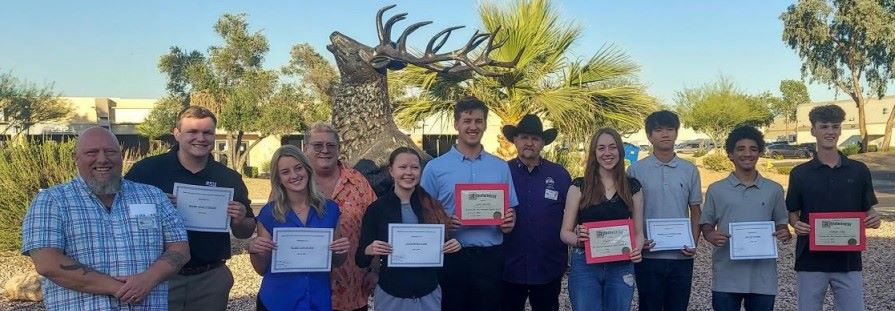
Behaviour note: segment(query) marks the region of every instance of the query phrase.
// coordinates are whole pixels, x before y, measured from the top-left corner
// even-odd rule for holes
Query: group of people
[[[481,141],[487,126],[488,107],[474,97],[456,101],[453,118],[458,140],[450,151],[424,164],[416,149],[401,147],[390,153],[388,171],[394,182],[394,189],[377,197],[363,175],[339,161],[338,131],[324,123],[315,124],[305,132],[303,149],[289,145],[278,148],[271,160],[271,195],[256,217],[252,211],[245,185],[238,174],[210,158],[216,126],[215,115],[202,107],[190,107],[180,114],[173,134],[178,143],[170,152],[138,161],[123,179],[121,150],[114,135],[104,128],[91,128],[79,135],[75,155],[79,175],[72,181],[43,190],[34,198],[23,225],[22,253],[31,257],[39,274],[45,276],[44,305],[53,310],[225,310],[233,278],[225,262],[231,255],[230,234],[241,240],[255,236],[247,246],[253,270],[263,277],[256,304],[258,310],[367,310],[370,296],[378,310],[524,310],[527,301],[533,310],[558,310],[563,278],[568,270],[568,289],[573,310],[630,310],[636,287],[640,310],[687,310],[699,237],[713,245],[712,306],[716,310],[773,310],[778,281],[776,259],[730,260],[728,223],[771,220],[776,226],[773,236],[784,244],[792,238],[789,226],[795,230],[798,309],[821,310],[827,289],[832,288],[836,310],[864,310],[860,251],[821,252],[808,249],[810,212],[865,212],[864,224],[870,229],[881,226],[870,174],[865,164],[850,159],[836,150],[845,111],[834,105],[815,107],[809,115],[812,135],[817,138],[817,156],[792,170],[788,189],[760,175],[755,166],[766,145],[760,131],[746,125],[731,131],[723,146],[735,169],[728,177],[709,185],[704,201],[699,173],[695,165],[678,157],[673,150],[681,122],[672,111],[650,113],[644,123],[653,153],[625,168],[622,137],[613,128],[598,129],[588,142],[584,176],[573,179],[565,168],[542,157],[543,149],[557,138],[557,129],[545,129],[537,115],[526,115],[516,124],[502,127],[502,135],[515,144],[518,156],[506,162],[484,150]],[[272,273],[273,230],[286,227],[333,228],[331,271]],[[174,183],[234,188],[233,201],[229,202],[230,232],[202,232],[187,230],[175,207]],[[443,267],[390,267],[387,259],[394,249],[388,240],[388,224],[443,224],[445,228]],[[468,226],[455,214],[457,184],[504,184],[509,208],[496,225]],[[590,237],[584,223],[613,220],[631,220],[633,243],[624,260],[589,264],[585,256]],[[670,250],[653,250],[647,219],[689,218],[694,244]]]

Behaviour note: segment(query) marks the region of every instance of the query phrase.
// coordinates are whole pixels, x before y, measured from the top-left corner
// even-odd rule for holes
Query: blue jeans
[[[749,293],[733,293],[712,291],[712,306],[715,311],[740,311],[745,303],[745,311],[771,311],[774,309],[775,297],[774,295],[768,295]]]
[[[632,263],[628,261],[596,264],[586,264],[584,249],[574,248],[571,255],[571,269],[568,279],[569,294],[573,310],[578,311],[613,311],[630,310],[635,285],[634,268]]]
[[[639,308],[643,311],[686,311],[688,306],[692,283],[694,260],[690,259],[677,260],[673,259],[654,259],[644,258],[642,262],[635,265],[636,279],[639,295]]]

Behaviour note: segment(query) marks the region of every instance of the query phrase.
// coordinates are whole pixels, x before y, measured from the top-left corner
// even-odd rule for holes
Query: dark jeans
[[[559,302],[558,297],[561,291],[562,275],[554,280],[544,284],[531,285],[525,284],[518,284],[504,281],[502,292],[502,311],[521,311],[525,309],[526,300],[529,300],[533,311],[555,311],[559,310]]]
[[[644,258],[642,262],[635,265],[636,282],[639,296],[639,309],[645,311],[686,311],[688,306],[692,283],[693,267],[694,263],[693,259],[678,260],[670,259],[654,259]]]
[[[771,311],[774,309],[775,297],[774,295],[768,295],[748,293],[733,293],[712,291],[712,306],[715,311],[740,311],[742,306],[745,304],[745,311]]]
[[[466,247],[453,254],[446,255],[441,280],[442,294],[442,308],[446,311],[472,311],[476,310],[489,311],[500,310],[502,282],[504,259],[501,245],[490,247]]]

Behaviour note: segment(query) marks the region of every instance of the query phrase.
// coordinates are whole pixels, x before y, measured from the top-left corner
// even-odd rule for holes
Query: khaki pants
[[[196,310],[226,310],[229,298],[229,293],[234,281],[232,273],[226,265],[199,274],[186,276],[178,274],[169,279],[169,291],[168,300],[169,310],[173,311]]]

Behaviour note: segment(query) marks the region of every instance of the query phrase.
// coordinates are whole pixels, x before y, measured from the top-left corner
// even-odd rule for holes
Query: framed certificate
[[[650,251],[680,250],[686,247],[691,248],[695,245],[692,232],[691,222],[689,218],[668,218],[664,219],[646,219],[648,238],[656,244]]]
[[[228,206],[233,197],[234,192],[234,188],[213,187],[194,185],[179,183],[174,183],[173,193],[177,197],[176,204],[177,209],[184,222],[185,228],[192,231],[213,232],[230,232],[230,218],[227,212]]]
[[[778,257],[777,247],[775,238],[772,233],[776,230],[774,221],[761,221],[759,222],[735,222],[729,223],[729,250],[731,260],[769,259]]]
[[[442,250],[444,241],[445,227],[443,224],[388,224],[388,242],[392,247],[392,252],[387,258],[387,263],[388,267],[442,267],[444,258]]]
[[[330,249],[334,231],[332,228],[273,228],[273,240],[277,246],[272,253],[270,268],[271,273],[298,272],[326,272],[331,270],[331,259],[332,253]]]
[[[864,220],[867,214],[863,212],[840,212],[838,213],[809,213],[809,223],[810,227],[809,238],[809,250],[814,251],[864,251],[866,247],[865,225]]]
[[[589,238],[585,246],[586,260],[588,264],[630,260],[630,253],[636,246],[633,223],[632,219],[624,219],[620,220],[615,220],[583,223],[582,225],[586,228]]]
[[[499,184],[455,184],[455,213],[463,225],[499,225],[503,223],[503,217],[507,212],[509,205],[509,195],[508,184],[503,183]]]

